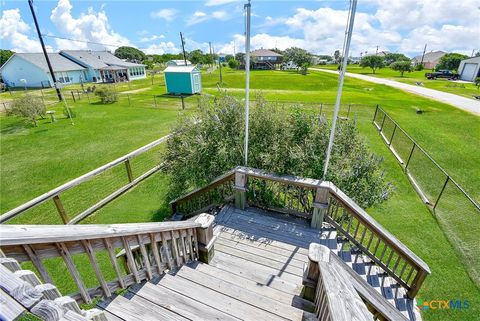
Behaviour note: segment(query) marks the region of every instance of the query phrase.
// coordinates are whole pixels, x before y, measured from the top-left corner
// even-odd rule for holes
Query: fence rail
[[[49,201],[53,203],[55,208],[64,224],[76,224],[106,204],[151,175],[161,169],[160,158],[154,153],[159,151],[159,146],[169,138],[171,133],[121,157],[109,163],[95,169],[29,201],[5,213],[0,216],[0,223],[4,223]],[[75,192],[75,187],[91,183],[94,179],[100,177],[99,182],[103,194],[99,195],[90,202],[74,203],[83,200],[81,197],[82,190],[78,190],[79,194]],[[70,191],[66,205],[61,195]],[[52,207],[42,209],[40,215],[45,215],[48,210],[52,211]],[[94,193],[90,188],[86,193]],[[120,169],[123,163],[124,169]],[[73,213],[69,212],[71,209]]]
[[[480,287],[480,250],[478,246],[478,235],[480,231],[480,204],[471,196],[393,119],[378,105],[373,118],[373,123],[382,138],[403,169],[406,175],[419,196],[436,217],[450,242],[461,255],[469,273],[472,279]]]
[[[248,204],[287,214],[299,216],[311,220],[313,226],[320,227],[324,220],[336,228],[338,233],[354,246],[358,248],[378,266],[407,290],[407,294],[410,298],[414,298],[430,271],[428,265],[371,217],[359,206],[332,183],[312,179],[293,176],[281,176],[251,168],[238,167],[216,179],[210,184],[194,191],[171,202],[173,213],[179,213],[189,216],[218,204],[218,200],[209,204],[212,198],[208,196],[210,192],[225,184],[234,184],[232,193],[228,194],[230,198],[234,198],[236,207],[243,208]],[[183,207],[187,202],[189,206]]]

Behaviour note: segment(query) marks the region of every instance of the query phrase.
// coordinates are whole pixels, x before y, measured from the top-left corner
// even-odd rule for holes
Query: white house
[[[145,65],[123,61],[109,52],[105,51],[77,50],[63,50],[59,54],[69,59],[86,68],[87,80],[89,82],[116,82],[127,81],[146,78]]]
[[[462,80],[469,81],[474,81],[476,77],[480,77],[480,57],[473,57],[461,61],[461,62],[458,69],[458,74],[460,75],[460,79]]]
[[[50,87],[53,86],[53,81],[49,71],[47,63],[43,53],[14,53],[0,68],[0,74],[5,84],[9,87],[22,87],[26,86],[32,88]],[[48,56],[58,82],[66,84],[79,83],[86,80],[86,69],[83,67],[57,53],[49,53]],[[20,80],[26,80],[25,84]]]
[[[189,66],[193,64],[188,60],[186,60],[186,64],[185,65],[185,60],[181,59],[183,60],[178,59],[180,60],[171,60],[166,63],[166,64],[167,67],[172,66]]]

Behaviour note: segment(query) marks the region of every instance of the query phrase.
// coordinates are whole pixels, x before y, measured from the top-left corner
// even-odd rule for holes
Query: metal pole
[[[394,138],[395,132],[397,128],[397,124],[395,122],[395,126],[390,139],[388,143],[388,146],[391,146],[393,138]]]
[[[414,142],[408,158],[407,161],[406,165],[405,166],[405,171],[407,171],[408,166],[410,162],[412,156],[415,148],[416,146],[416,145]]]
[[[354,23],[357,0],[352,0],[351,5],[349,18],[348,25],[348,30],[346,36],[347,38],[345,47],[345,51],[343,55],[342,67],[340,71],[340,80],[336,98],[334,114],[332,122],[332,126],[330,134],[329,143],[327,149],[323,177],[325,179],[327,174],[331,153],[333,146],[336,124],[338,116],[340,105],[343,87],[346,67],[348,59],[344,58],[348,57]]]
[[[376,119],[376,117],[378,110],[379,106],[377,103],[374,115],[372,122],[374,123]]]
[[[446,180],[438,197],[434,205],[433,210],[434,212],[440,199],[443,194],[444,191],[450,179],[450,178],[451,177],[447,176]]]
[[[250,70],[250,25],[251,5],[250,0],[248,0],[248,3],[244,5],[244,9],[246,9],[246,36],[245,41],[246,59],[246,63],[245,67],[246,71],[246,88],[245,107],[246,111],[245,118],[245,146],[244,151],[245,155],[245,166],[248,166],[248,144],[249,122],[249,104]]]
[[[57,83],[55,75],[48,56],[44,43],[40,30],[38,23],[33,6],[33,0],[29,0],[29,5],[33,18],[34,22],[40,42],[50,73],[52,77],[59,101],[62,101],[62,96],[59,88],[56,87]]]

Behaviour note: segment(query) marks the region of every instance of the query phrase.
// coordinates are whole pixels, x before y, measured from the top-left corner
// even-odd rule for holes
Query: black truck
[[[427,79],[431,79],[444,78],[451,80],[455,80],[459,79],[459,75],[456,73],[454,73],[449,70],[439,70],[438,72],[426,73],[425,76]]]

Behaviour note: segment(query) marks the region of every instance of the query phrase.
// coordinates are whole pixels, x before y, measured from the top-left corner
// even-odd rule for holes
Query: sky
[[[200,49],[208,53],[210,41],[215,52],[228,54],[244,51],[245,32],[244,1],[228,0],[179,1],[86,1],[62,0],[56,1],[34,0],[34,5],[44,39],[49,51],[68,49],[114,50],[119,46],[134,46],[149,54],[177,53],[182,49],[178,32],[183,32],[187,50]],[[412,57],[421,54],[426,43],[428,51],[443,50],[471,55],[473,50],[480,51],[480,0],[359,0],[355,20],[350,55],[355,56],[378,51],[400,52]],[[270,1],[252,0],[252,21],[251,44],[253,49],[300,47],[316,54],[332,54],[337,49],[342,50],[349,5],[348,0],[324,1]],[[0,48],[21,52],[40,52],[40,46],[27,0],[0,0],[1,7],[0,30]],[[53,38],[48,36],[61,37],[65,39]]]

